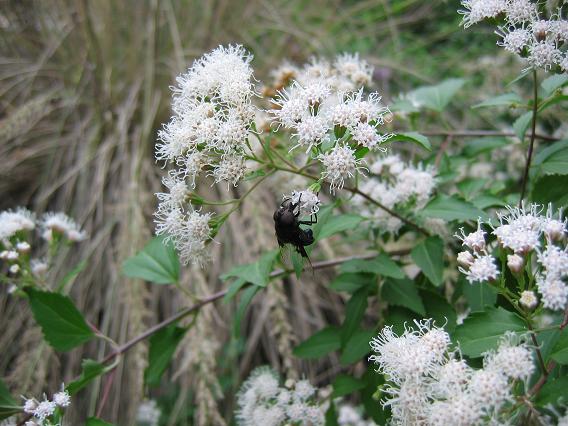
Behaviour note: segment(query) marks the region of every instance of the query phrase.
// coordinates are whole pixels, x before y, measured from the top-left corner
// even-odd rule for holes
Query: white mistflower
[[[533,42],[529,47],[529,54],[527,61],[532,68],[541,68],[547,71],[562,60],[562,56],[561,52],[553,42],[545,41]]]
[[[29,243],[24,241],[16,243],[16,247],[17,251],[21,253],[27,253],[30,251],[31,247]]]
[[[19,254],[17,251],[13,250],[5,250],[0,253],[0,259],[2,259],[12,261],[16,260],[19,258]]]
[[[468,386],[468,392],[470,393],[472,400],[481,406],[490,406],[499,407],[511,398],[511,391],[506,376],[500,372],[490,369],[476,370],[472,376]]]
[[[460,228],[461,236],[459,234],[455,234],[455,237],[462,240],[462,245],[466,246],[471,249],[475,252],[480,252],[484,250],[486,245],[485,237],[486,233],[481,228],[481,223],[482,222],[478,221],[478,226],[477,230],[466,235],[463,228]]]
[[[548,34],[552,32],[554,26],[553,21],[549,20],[532,20],[530,27],[533,34],[536,37],[537,41],[543,41]]]
[[[523,28],[518,28],[510,27],[508,28],[504,27],[495,32],[503,39],[497,43],[497,45],[512,53],[517,54],[521,52],[524,47],[526,47],[531,39],[531,35],[529,31]]]
[[[436,381],[431,385],[435,395],[443,399],[451,398],[464,392],[473,372],[472,368],[468,366],[464,360],[450,359],[449,361],[440,367],[436,374]]]
[[[554,310],[563,310],[567,304],[568,298],[568,286],[559,279],[558,278],[539,275],[536,282],[539,291],[542,297],[542,300],[544,307]]]
[[[491,352],[487,354],[484,363],[486,369],[491,369],[499,373],[503,374],[512,379],[527,381],[535,370],[535,366],[533,362],[532,352],[525,343],[519,344],[514,341],[518,338],[513,334],[506,334],[502,340],[496,352]]]
[[[520,256],[518,254],[514,254],[512,255],[507,255],[507,265],[510,270],[514,273],[518,273],[522,271],[524,267],[524,259]]]
[[[535,204],[531,204],[527,210],[524,205],[520,208],[508,207],[509,215],[499,215],[500,225],[494,229],[493,233],[503,247],[509,248],[516,253],[526,253],[540,246],[540,239],[542,228],[542,218],[540,215],[541,207]]]
[[[215,165],[212,173],[210,173],[214,178],[216,183],[227,181],[227,188],[228,190],[231,184],[236,187],[238,183],[244,176],[247,170],[244,157],[239,156],[226,156],[216,165]]]
[[[463,251],[459,253],[458,252],[457,259],[458,264],[465,268],[469,268],[473,263],[475,259],[472,254],[468,251]]]
[[[37,404],[36,408],[33,410],[33,414],[38,420],[43,421],[48,417],[54,414],[55,410],[57,406],[55,402],[47,400],[43,400]]]
[[[274,116],[275,123],[277,123],[277,128],[281,125],[287,128],[294,128],[299,121],[310,112],[301,87],[296,82],[296,84],[287,89],[283,89],[279,92],[277,97],[272,101],[277,107],[268,111]]]
[[[166,177],[162,178],[162,183],[168,190],[168,192],[162,193],[156,193],[156,196],[161,203],[172,208],[179,207],[183,209],[184,204],[189,191],[188,192],[188,187],[184,179],[181,179],[173,173],[171,171]]]
[[[335,188],[340,189],[344,186],[344,180],[355,176],[358,170],[364,168],[361,164],[362,160],[355,157],[355,151],[346,145],[338,145],[330,151],[324,154],[320,154],[318,158],[323,164],[325,170],[322,172],[322,176],[326,179],[330,181],[332,192]]]
[[[188,188],[194,189],[196,185],[195,181],[201,170],[206,163],[206,157],[204,153],[199,151],[189,151],[184,155],[177,158],[177,164],[179,168],[178,174],[183,176],[184,181],[187,177],[189,179],[189,183]]]
[[[23,408],[24,413],[33,414],[39,403],[38,402],[35,398],[28,399],[24,397],[22,397],[25,401]]]
[[[465,275],[467,280],[471,283],[478,281],[482,282],[495,280],[499,274],[499,272],[495,263],[495,259],[490,255],[476,255],[474,261],[471,265],[468,270],[460,267],[459,270]]]
[[[293,393],[294,398],[302,401],[308,399],[314,395],[316,390],[307,380],[301,380],[296,382]]]
[[[7,240],[20,231],[29,231],[34,229],[36,223],[34,214],[28,210],[21,207],[15,210],[9,210],[0,212],[0,241]]]
[[[360,145],[367,148],[372,149],[378,148],[386,139],[382,136],[377,133],[376,127],[366,123],[359,122],[352,130],[353,141],[354,140]],[[386,150],[385,148],[381,148],[381,150]]]
[[[533,309],[537,306],[538,302],[538,300],[534,292],[530,291],[523,291],[519,300],[519,303],[524,307],[528,309]]]
[[[48,269],[48,264],[44,260],[36,259],[32,259],[30,263],[31,270],[33,275],[36,277],[41,277],[47,273]]]
[[[20,271],[20,266],[18,264],[14,264],[9,267],[9,271],[10,273],[15,275],[16,274]]]
[[[326,117],[321,115],[307,115],[303,117],[301,121],[296,124],[296,132],[293,136],[297,138],[298,144],[291,148],[291,150],[297,147],[301,147],[306,149],[306,154],[309,153],[313,146],[323,143],[328,139],[328,133],[330,129],[329,123]]]
[[[460,10],[457,12],[463,15],[462,25],[466,28],[487,18],[493,18],[506,10],[507,5],[506,0],[462,0],[461,4],[466,10]]]
[[[438,400],[431,404],[428,411],[428,425],[435,426],[445,426],[449,425],[456,426],[472,426],[478,424],[483,415],[481,408],[469,395],[461,393],[462,394],[452,395],[452,399],[446,400]]]
[[[53,401],[57,406],[62,407],[66,407],[70,405],[71,403],[71,399],[69,393],[65,390],[63,390],[53,395]]]
[[[550,206],[547,212],[546,217],[543,222],[542,226],[544,234],[549,240],[554,241],[562,240],[566,234],[566,219],[562,219],[561,211],[558,214],[559,218],[554,220],[553,216],[553,212]]]
[[[568,73],[568,56],[564,55],[566,56],[562,57],[559,63],[560,66],[563,71],[563,72]]]
[[[49,241],[53,232],[57,232],[63,234],[69,241],[78,242],[85,240],[87,237],[87,233],[81,229],[79,225],[72,219],[63,213],[54,213],[51,212],[44,214],[41,220],[41,226],[44,231],[42,235]]]
[[[320,207],[321,202],[318,197],[315,193],[308,189],[309,190],[297,191],[293,191],[290,196],[284,196],[284,199],[290,199],[293,204],[298,204],[300,211],[300,216],[305,216],[314,214],[318,212]]]
[[[568,252],[566,248],[562,249],[552,244],[548,244],[546,249],[537,253],[538,262],[543,266],[546,271],[546,276],[552,278],[558,278],[560,279],[568,276]]]
[[[337,56],[334,65],[335,69],[342,75],[346,76],[358,86],[367,85],[371,84],[373,73],[373,67],[369,65],[366,61],[360,59],[358,53],[352,54],[345,53]]]
[[[534,21],[538,15],[536,4],[529,0],[508,0],[505,10],[507,21],[514,24],[530,21]]]

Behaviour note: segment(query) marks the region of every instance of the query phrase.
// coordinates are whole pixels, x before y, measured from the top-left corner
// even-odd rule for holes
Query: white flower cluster
[[[341,426],[375,426],[376,424],[373,420],[365,420],[361,412],[356,408],[349,404],[340,404],[337,408],[338,414],[337,419],[337,423]]]
[[[497,420],[500,410],[507,402],[512,400],[511,389],[513,380],[527,380],[534,370],[532,354],[529,348],[512,335],[505,335],[496,351],[485,354],[484,369],[474,370],[454,352],[450,351],[450,337],[446,331],[433,325],[432,320],[415,321],[416,329],[407,328],[401,336],[396,335],[390,326],[384,327],[378,337],[372,339],[370,343],[372,349],[376,354],[368,358],[379,366],[378,371],[385,375],[388,382],[382,390],[387,396],[382,402],[383,406],[390,406],[392,413],[392,424],[404,426],[416,425],[433,426],[442,426],[449,425],[464,426],[486,424],[488,420]]]
[[[285,200],[291,200],[292,203],[298,205],[299,207],[300,216],[309,216],[315,214],[319,211],[321,202],[316,194],[309,189],[305,190],[297,191],[292,191],[291,195],[284,195],[283,198]]]
[[[0,211],[0,261],[4,261],[8,266],[8,271],[13,275],[25,275],[31,273],[37,278],[42,277],[48,269],[47,260],[30,259],[30,254],[32,250],[32,231],[39,228],[42,239],[51,245],[63,241],[74,243],[85,240],[87,235],[74,220],[62,213],[47,212],[38,220],[35,214],[28,210],[20,207],[15,210]],[[34,246],[35,252],[39,251]]]
[[[435,171],[432,167],[415,166],[402,160],[395,155],[380,158],[373,162],[370,167],[371,176],[367,179],[360,183],[360,189],[389,209],[398,210],[408,210],[416,212],[423,208],[430,198],[436,186]],[[370,208],[363,197],[357,195],[352,199],[356,206],[360,206],[365,214],[374,218],[381,229],[394,233],[398,231],[403,224],[401,220],[378,208]]]
[[[156,400],[144,400],[138,407],[136,414],[136,420],[138,425],[143,426],[158,426],[161,415],[161,411],[157,404]]]
[[[530,68],[540,68],[548,70],[558,67],[564,72],[568,72],[568,21],[561,18],[560,9],[557,14],[552,16],[548,19],[543,18],[538,9],[538,2],[529,0],[463,0],[462,5],[465,10],[457,11],[464,15],[462,24],[466,28],[488,18],[503,18],[504,24],[495,32],[501,39],[497,44],[506,50],[525,59]]]
[[[343,187],[345,179],[353,177],[357,171],[363,168],[361,159],[355,156],[356,149],[385,150],[381,145],[392,135],[379,132],[379,127],[384,124],[389,109],[381,104],[381,97],[376,93],[365,95],[362,85],[370,83],[372,75],[372,69],[365,61],[361,61],[357,55],[343,55],[338,57],[333,65],[325,61],[314,60],[299,71],[288,65],[278,72],[277,82],[278,94],[273,101],[275,108],[268,111],[273,115],[276,126],[290,130],[295,141],[293,148],[301,147],[307,154],[316,153],[315,157],[321,161],[324,167],[323,177],[329,180],[332,190]]]
[[[162,180],[167,192],[157,194],[159,202],[155,217],[157,235],[166,235],[173,240],[183,262],[201,265],[208,261],[206,243],[210,238],[209,220],[212,214],[201,214],[188,204],[189,190],[195,188],[197,175],[205,168],[209,169],[208,175],[213,177],[215,182],[226,182],[228,187],[237,185],[246,173],[245,156],[250,150],[249,139],[255,114],[252,99],[255,95],[253,84],[252,56],[240,45],[220,46],[195,61],[189,70],[177,78],[178,86],[174,88],[172,107],[174,115],[159,133],[156,156],[158,160],[174,164],[174,169]]]
[[[508,214],[499,214],[500,225],[493,228],[492,234],[496,236],[499,249],[507,251],[507,265],[513,274],[524,273],[526,263],[534,252],[540,269],[535,275],[538,289],[541,294],[543,303],[546,308],[557,310],[564,309],[568,301],[568,286],[563,282],[568,276],[568,249],[566,245],[567,227],[567,220],[562,218],[561,210],[555,215],[550,205],[544,215],[542,206],[533,203],[527,207],[523,204],[520,208],[507,207]],[[459,270],[466,275],[469,282],[495,280],[499,274],[494,258],[488,254],[485,237],[486,233],[480,228],[483,222],[479,221],[477,230],[466,235],[462,228],[461,235],[455,235],[473,252],[465,251],[458,254]],[[537,305],[533,291],[524,291],[521,296],[521,304],[531,310]]]
[[[238,394],[237,405],[238,409],[236,413],[237,424],[241,426],[255,426],[259,425],[272,426],[283,426],[289,424],[309,426],[324,425],[324,411],[316,402],[316,389],[306,380],[288,383],[286,387],[280,386],[278,374],[268,367],[261,367],[254,370],[242,386]]]
[[[26,426],[35,426],[51,424],[48,419],[53,415],[58,407],[65,408],[71,404],[71,399],[69,393],[65,390],[62,384],[62,390],[54,394],[52,400],[47,399],[47,397],[44,393],[44,398],[41,402],[33,398],[30,399],[24,398],[25,402],[23,408],[24,413],[33,415],[34,419],[26,422]]]

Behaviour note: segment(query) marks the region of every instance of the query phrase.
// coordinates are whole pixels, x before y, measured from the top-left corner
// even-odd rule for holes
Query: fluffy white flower
[[[560,279],[568,276],[568,252],[566,248],[562,249],[552,244],[548,244],[545,250],[537,253],[538,262],[543,266],[546,272],[546,276],[553,279],[556,278]]]
[[[290,196],[284,196],[284,199],[290,199],[293,204],[299,204],[300,212],[301,216],[314,214],[318,212],[320,207],[321,202],[318,197],[315,193],[308,189],[308,190],[297,191],[293,191]]]
[[[526,47],[531,39],[531,34],[528,30],[523,28],[507,27],[503,27],[495,33],[503,39],[497,43],[497,45],[512,53],[517,54],[521,52],[524,47]]]
[[[461,235],[455,233],[455,237],[462,240],[462,245],[466,246],[471,249],[475,252],[480,252],[484,250],[486,245],[485,236],[486,234],[481,227],[481,223],[479,220],[477,230],[466,235],[463,228],[460,228]]]
[[[48,417],[54,414],[55,410],[57,406],[55,402],[47,400],[43,400],[37,404],[36,408],[33,410],[33,414],[38,420],[43,421]]]
[[[9,267],[9,271],[10,273],[15,275],[16,274],[20,271],[20,266],[18,264],[14,264]]]
[[[500,372],[490,369],[482,369],[474,372],[468,386],[468,391],[473,401],[481,406],[488,406],[499,407],[511,398],[511,391],[506,376]]]
[[[474,261],[469,268],[470,269],[465,269],[461,267],[459,269],[465,276],[466,274],[466,279],[471,283],[477,281],[481,282],[490,281],[496,279],[499,274],[499,272],[495,263],[495,259],[490,255],[480,255],[476,254]]]
[[[344,53],[337,56],[334,64],[335,68],[340,74],[345,76],[352,80],[357,86],[368,85],[372,82],[373,68],[367,62],[359,58],[359,53],[352,54]]]
[[[500,226],[494,229],[493,233],[503,247],[509,248],[516,253],[526,253],[540,246],[540,237],[542,229],[542,217],[540,216],[541,208],[535,204],[531,204],[528,209],[524,205],[520,208],[507,206],[509,215],[499,214]]]
[[[541,68],[547,71],[562,60],[562,55],[560,51],[554,43],[546,40],[545,41],[533,42],[529,47],[529,55],[527,59],[530,66],[534,68]]]
[[[296,124],[296,133],[292,134],[297,138],[298,144],[291,148],[291,150],[297,147],[302,147],[306,149],[306,154],[309,153],[313,146],[318,145],[324,142],[328,139],[328,133],[330,129],[329,121],[327,119],[324,115],[318,114],[320,115],[307,115],[303,117],[301,121]]]
[[[524,267],[524,260],[522,257],[517,254],[512,254],[514,255],[507,255],[507,265],[510,270],[514,273],[518,273],[521,272]]]
[[[357,142],[360,145],[367,148],[372,149],[378,148],[386,139],[386,138],[378,134],[376,127],[367,123],[358,122],[356,126],[352,128],[352,132],[353,140]],[[381,150],[386,150],[385,148],[381,148]]]
[[[53,395],[53,401],[57,406],[62,407],[66,407],[70,405],[71,404],[71,400],[70,396],[68,392],[64,390],[61,391]]]
[[[472,265],[475,260],[475,259],[472,254],[468,251],[463,251],[457,254],[457,261],[459,265],[463,266],[464,268],[468,268]]]
[[[27,231],[35,229],[35,215],[27,209],[21,207],[15,210],[8,210],[0,213],[0,241],[7,240],[20,231]]]
[[[466,28],[487,18],[493,18],[506,10],[507,4],[505,0],[462,0],[461,4],[466,10],[460,10],[457,12],[463,15],[462,25]]]
[[[428,424],[432,426],[445,426],[449,425],[458,426],[471,426],[478,424],[479,420],[483,417],[483,413],[478,404],[467,394],[459,393],[446,400],[438,400],[431,404],[428,411]]]
[[[301,400],[307,400],[315,394],[316,389],[312,386],[308,380],[300,380],[296,382],[293,393],[294,398]]]
[[[35,398],[28,399],[24,397],[22,397],[25,401],[23,408],[24,413],[33,414],[39,403],[38,402]]]
[[[29,243],[25,241],[21,241],[16,244],[16,248],[18,252],[23,253],[27,253],[30,251],[31,247]]]
[[[69,241],[78,242],[85,240],[87,237],[87,233],[81,229],[79,225],[72,219],[63,213],[56,213],[50,212],[45,214],[44,214],[41,220],[41,226],[43,230],[43,237],[49,241],[52,237],[52,232],[57,232],[63,234]]]
[[[48,264],[44,260],[36,259],[32,259],[30,263],[31,270],[33,275],[37,277],[42,277],[48,270]]]
[[[228,190],[231,184],[236,187],[238,183],[244,176],[247,170],[245,159],[240,156],[230,156],[228,155],[221,160],[219,164],[215,165],[212,173],[210,173],[214,178],[216,183],[227,181],[227,188]]]
[[[568,286],[559,279],[555,277],[550,277],[542,275],[538,275],[536,283],[539,291],[542,297],[542,300],[544,307],[554,310],[563,310],[567,304],[568,298]]]
[[[323,164],[325,170],[322,172],[322,176],[330,181],[331,188],[332,192],[335,188],[340,189],[344,186],[344,180],[353,177],[358,170],[363,168],[361,165],[362,160],[355,157],[353,149],[346,145],[336,145],[331,151],[319,155],[318,158]]]
[[[514,24],[535,20],[538,15],[536,4],[529,0],[509,0],[506,5],[505,11],[507,20],[511,23]]]
[[[158,426],[161,415],[161,411],[157,404],[156,400],[145,400],[138,406],[136,414],[136,421],[141,424],[148,426]]]

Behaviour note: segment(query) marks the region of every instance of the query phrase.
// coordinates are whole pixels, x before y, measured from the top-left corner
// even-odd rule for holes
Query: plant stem
[[[538,89],[537,72],[535,69],[533,72],[533,84],[534,88],[533,95],[533,104],[532,125],[530,142],[527,157],[525,168],[522,181],[521,192],[519,203],[519,207],[523,206],[522,205],[523,199],[525,195],[529,172],[532,159],[535,137],[536,139],[536,125],[538,106]]]
[[[460,137],[491,137],[495,136],[508,137],[514,137],[517,135],[513,132],[507,132],[488,130],[458,130],[454,131],[440,130],[435,130],[433,131],[425,131],[419,132],[425,136],[439,136]],[[535,134],[535,138],[538,139],[553,142],[561,139],[553,136],[539,134]]]

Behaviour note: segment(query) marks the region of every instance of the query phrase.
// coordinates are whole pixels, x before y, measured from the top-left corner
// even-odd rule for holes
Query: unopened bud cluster
[[[390,407],[392,414],[391,424],[408,426],[418,424],[426,426],[453,425],[466,426],[482,424],[498,420],[505,405],[513,400],[512,395],[513,380],[527,381],[534,370],[532,351],[515,336],[507,334],[502,339],[497,350],[485,354],[483,369],[473,369],[459,356],[459,352],[450,350],[450,335],[442,328],[435,327],[432,320],[415,321],[415,328],[407,327],[402,335],[397,335],[390,326],[385,327],[376,338],[371,339],[370,345],[375,354],[368,359],[378,364],[378,371],[386,376],[387,383],[381,390],[385,396],[382,401],[383,407]]]

